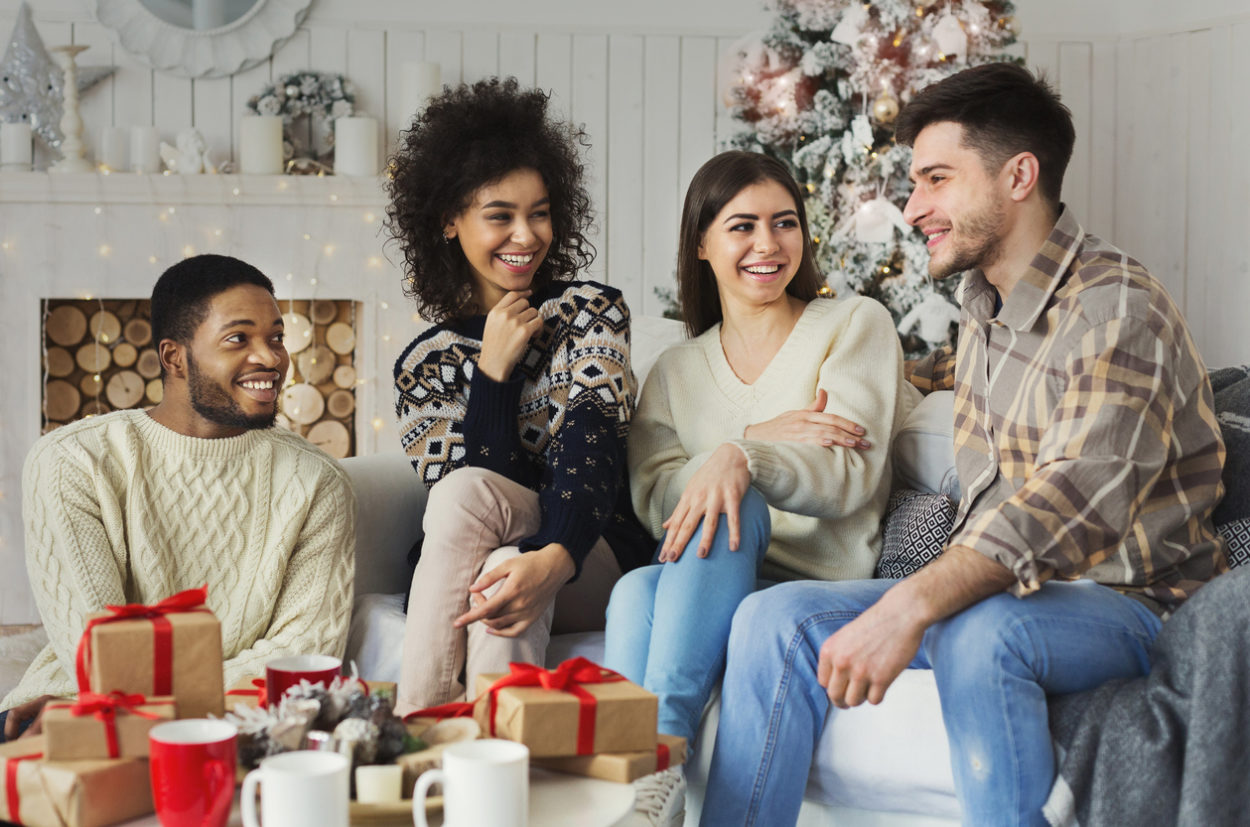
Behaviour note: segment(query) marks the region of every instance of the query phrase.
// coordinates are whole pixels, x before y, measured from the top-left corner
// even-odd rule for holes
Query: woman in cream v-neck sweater
[[[678,261],[679,289],[690,339],[664,352],[649,375],[629,434],[628,455],[634,508],[660,542],[656,564],[629,573],[616,585],[609,608],[606,663],[660,696],[659,731],[692,739],[711,689],[721,678],[732,615],[743,598],[757,588],[757,580],[871,578],[880,549],[879,527],[890,489],[889,443],[917,399],[903,377],[901,348],[888,310],[862,296],[839,300],[816,297],[822,280],[815,267],[799,188],[783,165],[758,153],[727,152],[708,161],[691,182],[683,213]]]

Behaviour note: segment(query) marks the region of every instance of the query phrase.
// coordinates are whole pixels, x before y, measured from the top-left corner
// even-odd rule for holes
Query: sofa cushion
[[[907,489],[896,489],[891,495],[884,520],[882,553],[877,565],[875,576],[879,578],[902,578],[908,576],[939,556],[953,525],[956,513],[955,502],[945,496]]]
[[[892,450],[895,486],[933,494],[942,494],[957,501],[961,492],[955,468],[953,445],[953,412],[954,394],[950,391],[936,391],[925,396],[908,415],[903,425],[895,435]]]
[[[1211,371],[1211,378],[1215,394],[1215,411],[1220,424],[1227,452],[1222,479],[1226,490],[1222,501],[1213,514],[1213,521],[1217,527],[1238,520],[1250,518],[1250,367],[1235,367]]]

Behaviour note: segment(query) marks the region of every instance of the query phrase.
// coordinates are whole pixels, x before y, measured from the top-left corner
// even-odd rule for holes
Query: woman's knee
[[[662,565],[647,565],[633,570],[622,576],[613,587],[606,612],[609,622],[612,623],[614,615],[619,615],[618,620],[627,620],[631,617],[638,617],[640,612],[649,617],[653,611],[657,586],[662,569]]]
[[[739,520],[741,533],[745,538],[749,532],[754,532],[758,542],[767,546],[771,536],[771,518],[767,503],[763,495],[753,487],[749,487],[741,500],[739,507]]]
[[[479,467],[463,466],[447,474],[430,489],[423,517],[423,528],[427,535],[438,530],[440,524],[445,525],[448,520],[465,519],[482,519],[484,515],[499,510],[492,508],[499,498],[497,481],[507,479],[496,472]]]

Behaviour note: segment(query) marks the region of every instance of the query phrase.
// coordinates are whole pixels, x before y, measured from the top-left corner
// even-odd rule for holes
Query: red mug
[[[266,664],[266,680],[265,687],[267,704],[275,708],[288,689],[299,684],[302,680],[328,687],[335,677],[340,674],[342,664],[338,658],[321,655],[297,655],[270,660]]]
[[[151,785],[156,813],[163,827],[224,827],[228,821],[235,787],[237,728],[226,721],[207,719],[185,719],[158,724],[149,731]]]

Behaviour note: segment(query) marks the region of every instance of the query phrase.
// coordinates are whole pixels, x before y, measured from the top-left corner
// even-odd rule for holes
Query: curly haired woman
[[[548,118],[546,93],[520,89],[515,79],[493,79],[444,91],[417,117],[393,159],[388,226],[403,251],[408,291],[424,317],[435,324],[407,346],[395,365],[396,408],[403,446],[423,483],[431,487],[424,522],[425,537],[409,595],[398,709],[401,714],[452,700],[471,690],[477,674],[506,670],[509,661],[542,662],[550,633],[599,629],[612,585],[624,573],[648,561],[651,542],[630,508],[624,442],[637,390],[629,359],[629,311],[619,291],[593,282],[571,280],[593,260],[594,251],[584,234],[592,219],[578,150],[585,133]]]

